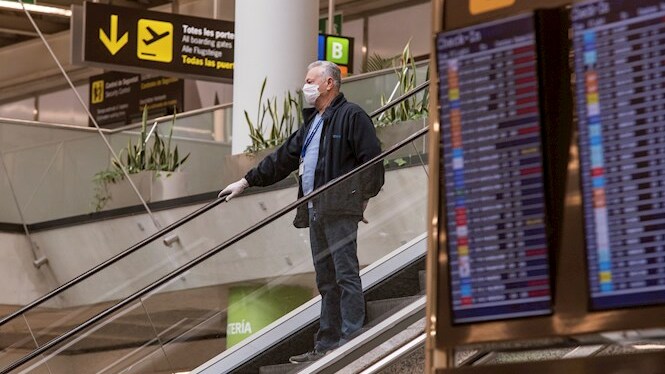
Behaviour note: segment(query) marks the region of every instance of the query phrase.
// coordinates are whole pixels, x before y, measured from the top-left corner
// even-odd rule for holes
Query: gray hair
[[[335,86],[338,90],[341,86],[341,72],[338,66],[332,62],[319,60],[309,64],[307,69],[308,73],[311,69],[318,67],[323,67],[323,76],[332,78]]]

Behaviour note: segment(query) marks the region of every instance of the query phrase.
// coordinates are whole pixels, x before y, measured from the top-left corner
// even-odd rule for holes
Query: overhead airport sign
[[[182,112],[184,104],[184,81],[180,79],[160,76],[144,77],[138,74],[119,72],[108,72],[103,74],[93,76],[89,78],[90,93],[89,107],[94,118],[101,127],[112,128],[139,121],[142,115],[143,109],[147,108],[149,117],[163,116],[174,112]],[[89,126],[93,126],[91,121]]]
[[[120,7],[97,3],[85,2],[83,14],[83,51],[79,54],[74,51],[73,56],[80,56],[81,63],[116,70],[141,73],[158,73],[189,78],[210,80],[231,81],[233,77],[234,36],[234,23],[232,22]]]

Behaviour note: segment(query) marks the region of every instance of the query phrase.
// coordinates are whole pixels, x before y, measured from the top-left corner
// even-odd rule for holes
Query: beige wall
[[[377,53],[383,57],[387,57],[400,54],[408,41],[411,40],[411,51],[414,56],[427,55],[430,53],[431,24],[431,4],[426,3],[419,5],[371,16],[369,19],[368,32],[368,53],[372,54]]]
[[[33,266],[33,257],[29,243],[25,235],[21,234],[4,233],[0,233],[0,273],[2,277],[2,282],[0,282],[0,305],[24,305],[40,296],[44,294],[49,290],[56,286],[48,266],[42,266],[39,270]]]

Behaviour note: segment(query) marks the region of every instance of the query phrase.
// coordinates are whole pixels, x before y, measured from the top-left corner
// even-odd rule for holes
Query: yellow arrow
[[[111,15],[110,38],[106,34],[103,29],[99,28],[99,37],[101,41],[106,47],[113,56],[128,42],[128,31],[117,40],[118,28],[118,15]]]

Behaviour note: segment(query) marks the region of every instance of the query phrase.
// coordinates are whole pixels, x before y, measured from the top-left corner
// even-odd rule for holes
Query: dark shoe
[[[291,356],[289,360],[290,362],[295,364],[302,363],[312,362],[317,360],[323,357],[328,352],[319,352],[315,350],[308,352],[299,355]]]

